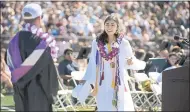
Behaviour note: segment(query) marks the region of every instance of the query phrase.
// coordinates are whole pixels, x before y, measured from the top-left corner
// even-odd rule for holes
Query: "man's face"
[[[65,59],[70,60],[72,61],[73,59],[73,52],[71,51],[67,51],[65,55]]]
[[[169,59],[170,64],[173,66],[176,64],[177,60],[179,60],[179,57],[175,56],[170,56]]]
[[[43,19],[43,15],[41,15],[40,18],[40,26],[43,27],[44,26]]]
[[[167,50],[164,50],[160,51],[159,55],[164,58],[168,58],[169,53],[168,52]]]
[[[43,27],[44,24],[42,18],[44,17],[42,16],[44,15],[40,16],[36,19],[36,24],[37,22],[38,27]]]

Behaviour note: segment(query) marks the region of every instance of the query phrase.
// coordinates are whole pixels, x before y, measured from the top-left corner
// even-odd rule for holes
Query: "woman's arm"
[[[123,39],[121,44],[122,54],[122,56],[123,54],[126,60],[126,68],[128,69],[139,70],[143,70],[145,68],[146,64],[144,61],[139,60],[135,57],[133,52],[132,49],[132,48],[128,40],[124,39]]]

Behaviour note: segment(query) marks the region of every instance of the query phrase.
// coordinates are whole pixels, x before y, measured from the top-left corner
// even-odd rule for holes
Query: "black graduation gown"
[[[53,97],[54,96],[56,96],[58,89],[58,85],[57,74],[53,60],[50,54],[50,48],[48,47],[37,62],[26,75],[25,75],[15,83],[13,84],[14,88],[14,95],[15,107],[16,111],[52,111]],[[21,31],[19,34],[19,47],[22,60],[23,61],[32,53],[35,48],[40,42],[41,39],[35,35],[30,32],[25,31]]]

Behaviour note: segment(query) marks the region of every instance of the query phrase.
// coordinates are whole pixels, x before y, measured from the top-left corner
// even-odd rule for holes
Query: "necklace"
[[[98,41],[98,46],[100,53],[101,57],[105,59],[106,61],[111,60],[112,60],[112,58],[116,56],[119,52],[119,44],[121,43],[122,39],[124,36],[122,33],[116,40],[117,41],[113,44],[112,49],[109,45],[108,49],[108,51],[110,47],[111,51],[107,53],[106,53],[104,45],[101,41]]]
[[[110,62],[110,66],[111,68],[115,68],[115,62],[114,64],[113,59],[111,59]],[[112,50],[112,49],[109,43],[107,44],[108,52],[109,54]]]
[[[23,29],[21,30],[25,31],[29,31],[38,36],[42,39],[45,40],[46,44],[51,48],[51,54],[52,58],[56,60],[58,51],[59,48],[56,46],[56,42],[54,37],[50,36],[49,34],[42,31],[42,28],[39,28],[33,24],[27,23],[22,25],[23,27]]]

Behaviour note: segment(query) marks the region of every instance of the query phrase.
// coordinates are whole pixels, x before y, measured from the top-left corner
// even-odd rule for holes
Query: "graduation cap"
[[[91,47],[82,47],[79,52],[77,59],[87,59],[91,51]]]

